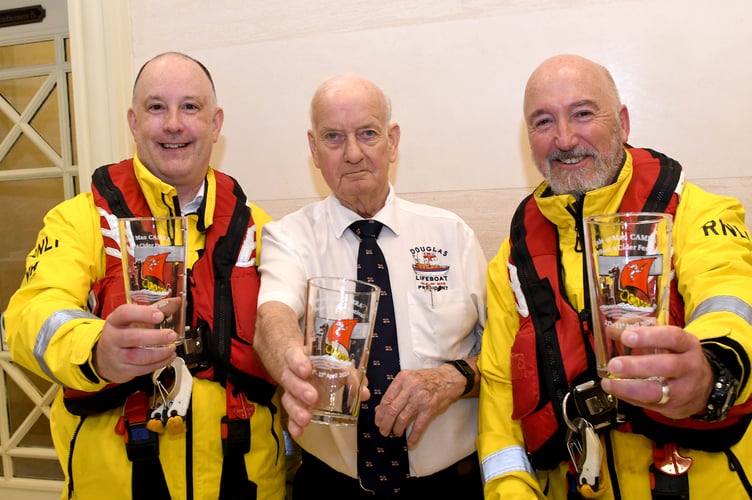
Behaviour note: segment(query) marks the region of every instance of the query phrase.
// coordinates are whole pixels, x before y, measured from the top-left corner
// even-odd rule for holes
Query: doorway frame
[[[133,74],[133,56],[131,40],[130,0],[67,0],[68,35],[70,39],[71,63],[73,85],[77,157],[76,166],[64,175],[78,175],[79,183],[78,189],[65,189],[65,198],[72,196],[77,192],[90,191],[91,173],[99,166],[132,156],[132,140],[127,126],[126,111],[129,107]],[[10,377],[34,402],[37,416],[49,418],[50,405],[59,387],[54,385],[42,393],[34,386],[20,367],[11,361],[9,352],[0,345],[0,433],[6,438],[10,438],[7,408],[8,403],[5,377]],[[63,481],[14,477],[11,472],[10,477],[0,477],[0,497],[6,500],[22,499],[29,500],[60,499],[64,485]],[[49,459],[56,456],[54,448],[32,448],[15,447],[9,452],[16,456]],[[16,40],[23,41],[21,36],[11,36]]]

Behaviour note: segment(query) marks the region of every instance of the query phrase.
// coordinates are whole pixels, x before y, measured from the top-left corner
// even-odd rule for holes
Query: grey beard
[[[619,141],[619,135],[615,135],[611,150],[605,159],[598,152],[590,149],[580,148],[569,151],[555,151],[546,159],[545,164],[538,168],[547,181],[552,192],[557,195],[566,194],[581,196],[590,191],[606,186],[614,181],[624,161],[625,155],[623,146]],[[552,162],[558,160],[565,160],[588,156],[593,158],[593,168],[586,171],[581,170],[569,171],[562,169],[552,169]]]

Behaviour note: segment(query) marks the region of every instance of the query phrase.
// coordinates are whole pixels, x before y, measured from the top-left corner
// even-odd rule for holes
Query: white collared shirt
[[[199,189],[196,194],[192,200],[181,207],[181,211],[182,215],[186,215],[198,213],[198,211],[204,198],[205,186],[206,181],[202,181]]]
[[[391,188],[384,207],[373,218],[385,224],[377,241],[387,259],[395,311],[401,369],[438,368],[444,361],[469,357],[478,353],[485,317],[485,274],[487,262],[476,235],[468,225],[456,215],[443,209],[410,202],[397,197]],[[307,279],[316,276],[335,276],[356,279],[359,239],[348,227],[353,221],[363,219],[330,195],[324,200],[310,204],[276,221],[267,223],[263,229],[259,305],[269,301],[280,301],[290,306],[302,321],[305,309]],[[424,476],[437,472],[474,452],[477,433],[477,398],[464,398],[454,403],[430,423],[418,445],[409,450],[411,475]],[[335,469],[352,477],[357,477],[357,439],[355,427],[321,425],[312,422],[298,441],[300,445]],[[447,268],[441,272],[425,273],[418,264],[429,264]]]

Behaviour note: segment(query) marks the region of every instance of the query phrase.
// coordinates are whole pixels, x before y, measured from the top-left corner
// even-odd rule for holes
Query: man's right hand
[[[303,433],[303,428],[309,424],[312,417],[311,411],[318,398],[318,394],[315,388],[308,380],[312,372],[312,365],[301,344],[297,345],[290,344],[282,355],[283,365],[278,382],[283,387],[282,404],[288,415],[288,430],[293,437],[298,437]]]
[[[298,437],[302,434],[304,427],[310,423],[312,416],[311,410],[319,398],[315,388],[308,380],[312,372],[312,365],[303,345],[303,335],[296,315],[292,308],[280,302],[271,301],[263,304],[258,308],[254,345],[257,353],[271,376],[283,389],[282,404],[288,416],[288,430],[291,436]],[[371,396],[365,384],[361,392],[361,400],[366,400]]]
[[[116,308],[106,319],[101,336],[94,347],[93,364],[97,375],[110,382],[124,383],[138,376],[150,373],[171,363],[176,358],[175,345],[170,345],[178,337],[174,331],[166,329],[155,329],[152,325],[161,323],[164,318],[163,312],[155,307],[131,304],[125,304]],[[143,346],[163,345],[166,347],[150,348]]]

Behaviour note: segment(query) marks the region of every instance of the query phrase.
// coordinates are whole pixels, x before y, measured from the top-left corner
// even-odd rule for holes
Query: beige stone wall
[[[402,193],[403,198],[413,201],[442,207],[457,213],[476,231],[486,255],[490,259],[495,255],[502,241],[508,234],[510,220],[517,205],[531,190],[514,188],[512,189],[497,189],[450,191],[419,193]],[[749,211],[752,206],[752,176],[720,179],[702,179],[693,181],[708,191],[739,198]],[[316,200],[316,198],[289,199],[258,201],[257,203],[276,219],[308,203]],[[748,225],[752,225],[752,221],[748,220]]]
[[[749,28],[750,0],[660,0],[383,0],[378,2],[315,0],[260,1],[213,0],[210,7],[200,0],[130,0],[134,69],[159,50],[184,50],[202,59],[213,72],[219,99],[225,110],[225,124],[212,163],[237,178],[252,200],[316,197],[324,193],[318,172],[310,168],[307,138],[309,100],[319,82],[337,72],[357,72],[375,80],[393,100],[393,119],[402,126],[400,155],[392,176],[397,190],[403,193],[526,188],[540,180],[530,157],[521,109],[524,84],[533,68],[549,55],[572,51],[598,60],[610,67],[631,117],[630,144],[654,148],[677,159],[694,178],[736,177],[749,175],[742,157],[752,105],[748,89],[752,76],[752,32]]]

